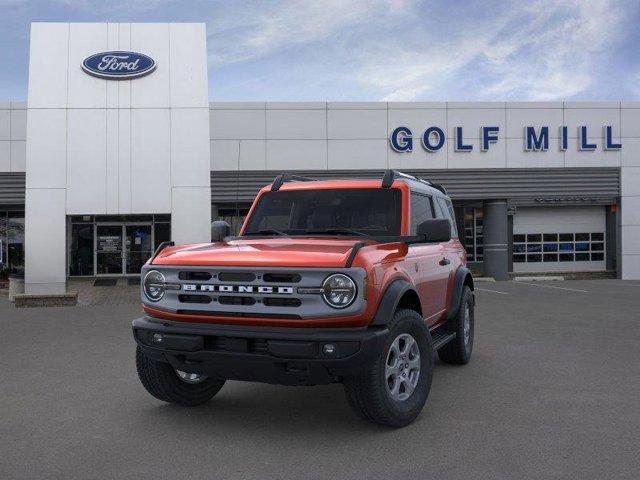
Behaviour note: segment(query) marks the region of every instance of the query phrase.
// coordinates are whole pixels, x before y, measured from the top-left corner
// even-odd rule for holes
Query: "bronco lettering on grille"
[[[242,285],[224,285],[202,284],[183,284],[183,291],[204,292],[233,293],[241,293],[274,294],[294,294],[293,287],[287,286],[264,286]]]

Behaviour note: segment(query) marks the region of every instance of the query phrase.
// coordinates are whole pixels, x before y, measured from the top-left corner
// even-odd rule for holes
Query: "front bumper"
[[[132,321],[134,338],[145,355],[160,361],[168,362],[175,368],[183,371],[230,379],[262,382],[287,385],[312,385],[333,383],[359,372],[363,365],[375,360],[389,331],[386,327],[342,328],[288,328],[185,323],[143,317]],[[333,345],[333,352],[327,352],[324,345]]]

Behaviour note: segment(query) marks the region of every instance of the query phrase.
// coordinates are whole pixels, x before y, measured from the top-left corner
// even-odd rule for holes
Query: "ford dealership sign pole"
[[[151,73],[156,67],[156,62],[150,57],[146,55],[134,52],[120,51],[112,51],[94,54],[88,57],[82,62],[82,67],[85,72],[89,74],[100,78],[120,80],[137,78]]]

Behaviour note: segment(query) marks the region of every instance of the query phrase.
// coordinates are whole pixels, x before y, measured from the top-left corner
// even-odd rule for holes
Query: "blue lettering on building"
[[[613,140],[612,126],[606,126],[604,127],[605,131],[605,142],[604,149],[607,150],[611,150],[615,151],[617,150],[621,150],[622,146],[621,143],[614,143]]]
[[[549,126],[544,126],[540,128],[539,133],[536,133],[535,127],[529,126],[524,128],[525,144],[525,151],[547,151],[549,147]]]
[[[469,144],[464,144],[463,129],[462,127],[455,127],[455,151],[460,152],[469,152],[473,150],[473,146]]]
[[[498,137],[499,127],[495,126],[491,126],[489,127],[481,127],[481,150],[485,152],[489,150],[489,145],[493,143],[497,143]]]
[[[524,150],[534,152],[544,152],[549,150],[550,140],[550,127],[545,125],[540,127],[524,126],[523,134]],[[422,147],[429,152],[436,152],[442,149],[446,142],[446,135],[444,130],[437,126],[429,126],[424,131],[421,137]],[[400,126],[393,130],[389,138],[391,148],[398,152],[411,152],[413,148],[413,133],[408,127]],[[480,150],[484,152],[488,151],[491,145],[499,141],[500,126],[481,126],[479,136]],[[588,126],[578,126],[577,131],[577,146],[579,151],[595,151],[599,146],[589,135]],[[603,126],[603,138],[602,149],[606,151],[618,151],[622,149],[622,144],[616,141],[612,125]],[[453,130],[454,152],[473,152],[473,144],[465,143],[463,127],[455,126]],[[558,151],[567,151],[569,141],[568,126],[559,126]]]
[[[401,127],[403,126],[395,128],[390,137],[390,142],[391,146],[395,151],[400,152],[411,152],[413,147],[412,132],[408,127]]]
[[[593,151],[597,148],[597,144],[593,143],[588,143],[588,131],[586,126],[579,126],[579,149],[583,151]]]
[[[560,129],[560,151],[565,151],[567,150],[568,142],[568,127],[566,126],[561,126]]]
[[[445,142],[445,134],[441,128],[433,126],[426,129],[422,137],[422,144],[425,149],[430,152],[435,152],[441,149]],[[436,138],[435,144],[432,140],[432,136]]]

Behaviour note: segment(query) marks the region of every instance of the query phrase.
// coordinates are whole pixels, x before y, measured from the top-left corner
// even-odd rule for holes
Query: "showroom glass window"
[[[226,204],[219,206],[217,216],[212,217],[212,221],[218,220],[225,221],[231,226],[231,235],[237,235],[239,232],[248,214],[251,204]]]
[[[2,274],[15,273],[24,273],[24,211],[2,211],[0,214],[0,239],[2,252],[1,253],[0,270]]]
[[[483,209],[476,207],[463,207],[462,211],[464,234],[464,245],[467,255],[467,260],[470,262],[483,262]]]
[[[568,262],[601,262],[605,260],[605,232],[573,232],[571,233],[517,233],[513,235],[513,263]]]
[[[123,215],[71,216],[71,222],[69,244],[69,276],[120,275],[135,275],[139,273],[142,266],[161,242],[170,240],[171,236],[170,215],[164,214],[154,215]]]

